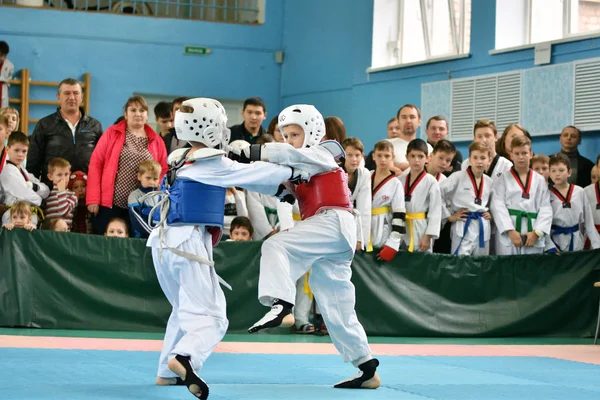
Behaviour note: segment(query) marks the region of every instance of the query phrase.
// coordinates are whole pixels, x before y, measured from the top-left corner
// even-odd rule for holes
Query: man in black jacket
[[[56,112],[45,117],[38,121],[32,135],[26,165],[28,171],[48,184],[47,171],[47,165],[52,158],[59,157],[68,160],[71,164],[71,171],[80,170],[87,173],[92,153],[102,133],[102,127],[99,121],[85,114],[84,110],[81,106],[83,101],[82,88],[79,82],[72,78],[66,78],[59,85],[57,97],[59,103],[59,107]]]
[[[568,126],[562,129],[560,138],[561,148],[561,152],[569,157],[572,173],[568,180],[569,183],[578,185],[584,188],[591,184],[591,171],[594,165],[592,161],[582,156],[578,151],[578,147],[582,139],[580,130],[574,126]]]
[[[266,104],[260,97],[253,97],[245,100],[243,106],[242,114],[244,121],[242,124],[236,125],[230,127],[231,133],[231,142],[238,140],[244,140],[252,144],[256,144],[256,140],[264,134],[264,130],[261,124],[266,118]]]

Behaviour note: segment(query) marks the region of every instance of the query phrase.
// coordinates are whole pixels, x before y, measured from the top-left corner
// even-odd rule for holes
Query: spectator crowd
[[[600,247],[600,187],[598,183],[600,158],[592,162],[577,152],[583,135],[575,126],[565,126],[560,135],[560,150],[553,155],[533,154],[533,139],[524,126],[515,123],[498,132],[493,120],[480,120],[475,123],[468,154],[463,155],[448,138],[448,120],[443,116],[433,116],[424,125],[427,141],[416,137],[422,123],[420,109],[407,103],[387,123],[387,136],[367,151],[359,139],[348,137],[342,120],[334,115],[325,119],[326,139],[341,143],[346,152],[345,165],[357,223],[357,251],[376,252],[379,259],[389,262],[399,251],[440,253],[462,255],[500,255],[568,252]],[[155,205],[146,203],[147,193],[157,190],[168,169],[167,155],[189,145],[177,139],[173,126],[174,114],[186,98],[160,102],[154,108],[156,130],[148,124],[148,106],[143,96],[133,96],[124,103],[122,116],[104,131],[99,121],[84,113],[81,83],[69,77],[60,83],[57,95],[59,106],[55,112],[39,120],[31,136],[19,131],[19,112],[7,106],[0,109],[0,212],[4,229],[42,229],[120,237],[148,238],[148,232],[139,216],[142,210]],[[292,227],[300,218],[298,205],[281,202],[276,198],[232,187],[227,189],[224,204],[224,239],[236,241],[262,240]],[[232,147],[286,141],[277,127],[277,116],[263,129],[268,109],[262,99],[256,97],[245,100],[242,111],[243,123],[230,127]],[[308,321],[306,301],[312,297],[304,276],[298,282],[298,304],[303,304],[296,328],[299,333],[313,333],[316,327]]]

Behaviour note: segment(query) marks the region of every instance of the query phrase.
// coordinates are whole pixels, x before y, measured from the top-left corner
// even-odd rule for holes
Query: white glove
[[[33,182],[31,181],[26,181],[26,185],[27,189],[33,190]]]

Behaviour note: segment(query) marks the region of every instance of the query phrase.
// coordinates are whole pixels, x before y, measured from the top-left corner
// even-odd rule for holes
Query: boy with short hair
[[[498,135],[496,126],[494,122],[486,119],[482,119],[477,121],[474,126],[474,141],[482,142],[491,150],[491,158],[489,166],[486,169],[485,174],[491,177],[494,183],[501,177],[503,173],[509,170],[512,166],[512,162],[496,153],[496,148],[495,144],[498,139]],[[462,170],[466,170],[469,165],[468,160],[462,164]]]
[[[558,250],[562,252],[583,250],[585,241],[585,234],[590,239],[592,249],[600,248],[600,237],[594,225],[594,220],[590,204],[583,188],[569,183],[568,179],[572,174],[569,158],[561,152],[550,158],[549,162],[551,178],[554,184],[550,191],[550,203],[552,207],[553,214],[551,230],[551,238]]]
[[[16,201],[10,208],[9,212],[10,218],[10,222],[3,224],[3,227],[9,230],[16,228],[22,228],[31,231],[36,229],[36,225],[32,221],[33,214],[32,213],[32,205],[26,201]]]
[[[230,239],[233,241],[251,241],[253,236],[254,230],[251,222],[249,218],[244,216],[238,216],[233,219],[231,223],[230,234]]]
[[[29,146],[29,139],[24,133],[18,132],[13,132],[9,137],[6,151],[8,159],[0,175],[0,186],[2,187],[4,195],[4,204],[10,205],[20,200],[24,200],[32,204],[37,207],[41,206],[43,200],[48,197],[50,191],[48,187],[38,179],[21,166],[26,159]],[[8,212],[3,215],[3,221],[8,221]],[[33,223],[37,225],[37,217],[33,216]]]
[[[136,238],[149,238],[149,231],[146,227],[151,209],[158,203],[155,198],[146,198],[142,201],[142,197],[158,188],[161,171],[161,167],[159,163],[153,159],[142,161],[138,168],[137,178],[139,182],[138,188],[129,194],[128,201],[128,206],[131,224],[131,237]]]
[[[532,169],[539,174],[543,176],[546,180],[546,182],[549,182],[550,173],[549,168],[550,157],[544,154],[537,154],[531,158],[531,163]]]
[[[514,165],[509,172],[504,174],[494,182],[494,188],[490,207],[498,232],[496,251],[496,255],[533,254],[542,254],[545,246],[545,235],[550,234],[552,219],[552,211],[547,184],[542,176],[530,169],[531,151],[531,142],[526,136],[518,136],[511,141],[511,155]]]
[[[54,185],[46,200],[45,213],[45,218],[51,219],[56,218],[63,219],[67,224],[70,231],[72,227],[74,211],[77,205],[78,201],[77,195],[68,189],[71,165],[68,161],[62,158],[52,158],[48,164],[48,171],[47,175],[48,179]]]
[[[440,233],[442,214],[442,203],[440,191],[437,180],[425,170],[428,153],[427,144],[421,139],[413,139],[407,147],[407,157],[410,170],[409,174],[400,176],[399,179],[404,187],[404,191],[406,211],[406,222],[408,231],[404,236],[404,242],[408,244],[409,252],[417,251],[426,252],[432,252],[433,240],[437,239]]]
[[[375,144],[373,155],[376,167],[371,176],[372,198],[371,238],[372,246],[381,250],[377,258],[386,261],[391,261],[400,248],[403,236],[406,232],[405,222],[406,216],[406,209],[402,185],[391,170],[394,158],[394,146],[387,140],[381,140]]]
[[[457,153],[456,148],[453,143],[445,139],[443,139],[438,141],[434,148],[432,153],[429,158],[429,161],[426,167],[428,173],[435,177],[439,184],[447,178],[444,174],[448,169]]]
[[[154,112],[155,118],[157,125],[157,133],[159,133],[161,137],[165,137],[165,136],[173,127],[173,121],[172,104],[168,102],[164,101],[158,102],[154,108]]]
[[[469,165],[467,169],[454,173],[445,181],[440,184],[441,195],[445,203],[449,204],[454,214],[447,219],[452,225],[451,231],[452,253],[456,255],[488,255],[491,229],[491,216],[488,206],[492,190],[492,179],[484,173],[489,163],[491,151],[484,142],[473,142],[469,148]]]
[[[371,233],[371,211],[372,207],[371,188],[371,172],[365,168],[360,166],[361,162],[364,158],[364,147],[361,141],[356,138],[347,138],[342,142],[342,146],[346,154],[345,165],[345,169],[348,174],[348,184],[351,194],[351,198],[357,218],[356,217],[357,227],[357,251],[367,249]]]

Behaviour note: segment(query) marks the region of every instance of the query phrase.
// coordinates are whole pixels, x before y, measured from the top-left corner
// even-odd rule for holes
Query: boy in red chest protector
[[[313,105],[294,105],[283,110],[279,116],[278,126],[288,143],[270,143],[232,151],[230,157],[242,162],[265,161],[299,168],[311,174],[310,181],[296,186],[295,193],[299,204],[302,220],[291,229],[278,233],[264,242],[262,249],[259,284],[259,300],[263,305],[271,307],[270,311],[249,329],[250,334],[268,328],[292,326],[294,322],[292,311],[296,293],[296,281],[307,271],[312,268],[309,283],[321,310],[333,343],[346,361],[361,369],[359,374],[334,386],[338,388],[378,388],[381,383],[376,369],[379,364],[378,359],[373,359],[364,329],[357,318],[355,310],[355,289],[351,281],[351,265],[356,245],[356,229],[345,172],[337,165],[336,157],[343,157],[343,150],[339,144],[331,141],[320,143],[325,135],[325,128],[322,116]]]

